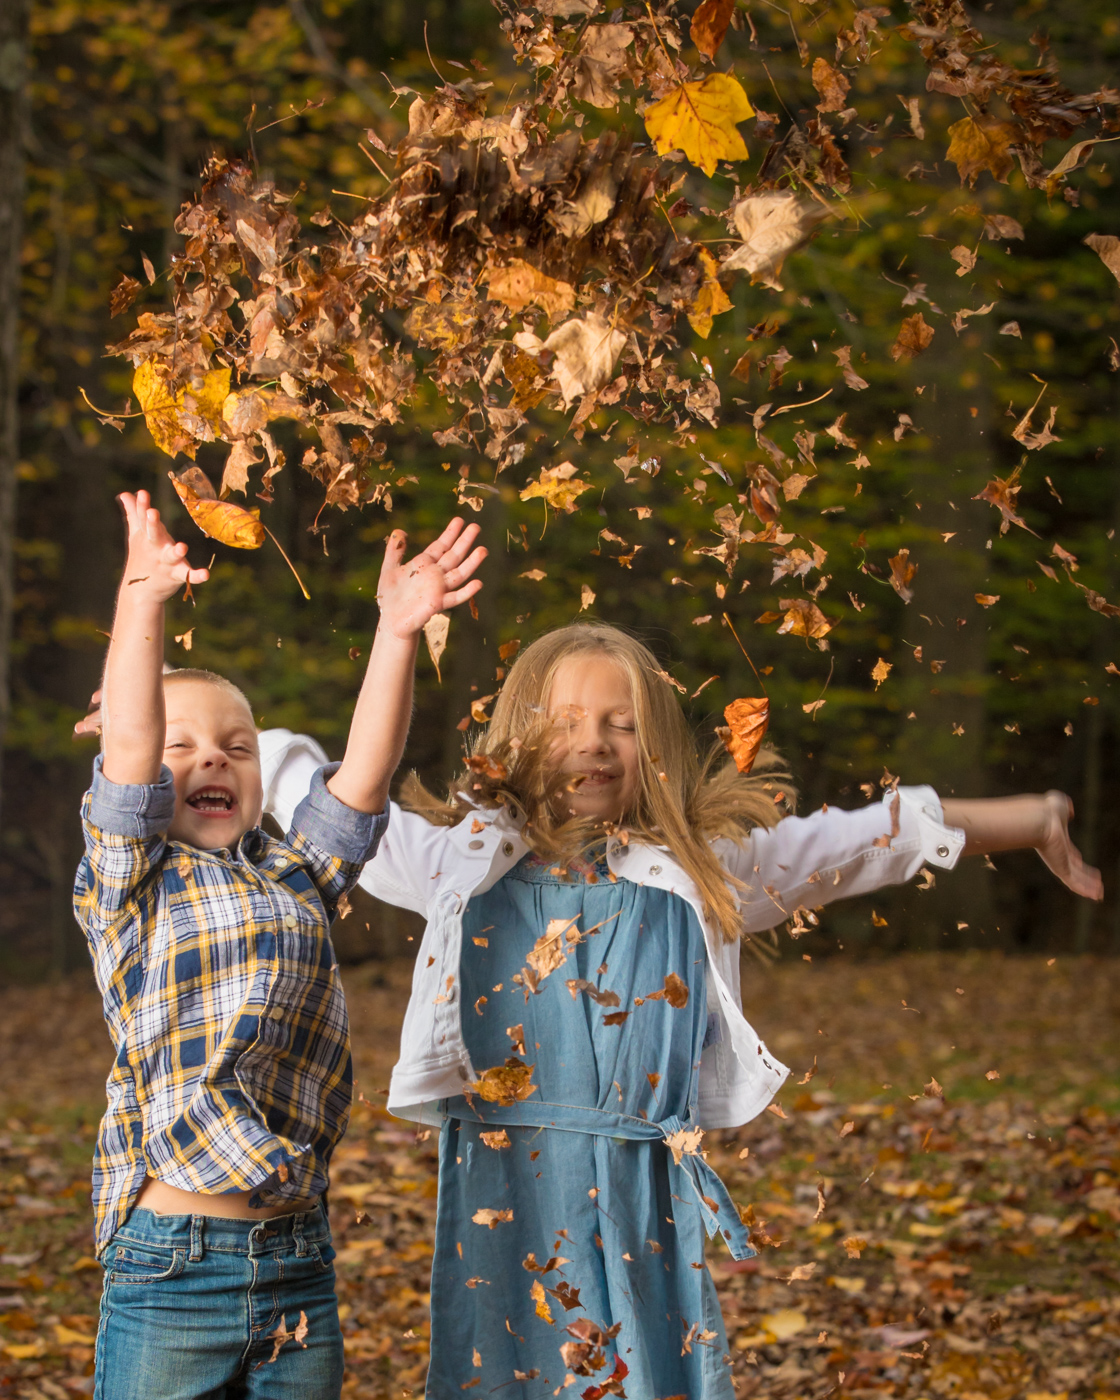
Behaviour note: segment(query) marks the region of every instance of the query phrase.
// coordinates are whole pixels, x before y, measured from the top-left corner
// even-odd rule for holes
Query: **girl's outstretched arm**
[[[403,561],[408,538],[403,531],[394,531],[388,539],[377,591],[380,617],[366,673],[352,721],[346,752],[339,770],[327,781],[330,792],[356,811],[377,812],[384,810],[391,780],[403,753],[411,715],[415,659],[422,629],[434,614],[464,603],[482,588],[481,580],[470,578],[488,553],[483,547],[471,548],[480,530],[476,523],[465,527],[457,517],[428,548],[407,564]]]
[[[1053,790],[1043,794],[1031,794],[995,799],[941,799],[946,824],[964,831],[965,838],[964,855],[977,854],[1016,849],[1034,848],[1055,875],[1075,893],[1098,901],[1104,896],[1100,871],[1086,865],[1069,835],[1068,824],[1073,815],[1073,802],[1063,793]]]

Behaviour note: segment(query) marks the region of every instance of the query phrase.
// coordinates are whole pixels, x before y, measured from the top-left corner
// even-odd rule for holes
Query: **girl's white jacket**
[[[424,914],[427,925],[415,963],[411,995],[403,1024],[400,1057],[391,1077],[388,1110],[399,1117],[438,1124],[439,1100],[457,1095],[477,1077],[462,1038],[459,984],[462,914],[470,898],[491,888],[529,849],[519,833],[525,815],[512,803],[500,809],[479,809],[476,818],[448,829],[392,805],[390,822],[375,857],[366,866],[359,884],[380,900]],[[855,811],[825,808],[805,818],[787,817],[774,828],[755,830],[745,842],[717,841],[714,847],[729,873],[748,887],[741,897],[744,933],[763,931],[790,917],[799,906],[813,907],[908,880],[925,864],[952,869],[964,845],[964,832],[945,826],[940,801],[931,787],[898,788],[897,833],[891,837],[893,793],[886,792],[883,802]],[[707,950],[708,1036],[700,1065],[699,1120],[704,1128],[737,1127],[762,1112],[789,1073],[768,1051],[741,1012],[739,942],[729,943],[707,922],[695,885],[665,849],[611,840],[606,851],[609,868],[616,877],[675,891],[693,907],[704,931]],[[280,728],[259,734],[266,806],[284,830],[326,756],[315,741]]]

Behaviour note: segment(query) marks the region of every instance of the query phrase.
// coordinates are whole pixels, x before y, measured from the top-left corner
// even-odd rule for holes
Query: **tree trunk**
[[[18,460],[19,307],[20,301],[27,72],[27,38],[30,0],[4,0],[0,7],[0,752],[1,756],[10,713],[10,667],[14,582],[14,545],[16,529],[16,476]]]

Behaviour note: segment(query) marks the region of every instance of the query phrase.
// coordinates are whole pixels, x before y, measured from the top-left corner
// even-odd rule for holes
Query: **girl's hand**
[[[128,551],[121,591],[131,602],[148,602],[161,605],[176,594],[183,585],[205,582],[209,576],[208,569],[192,569],[186,561],[188,545],[174,541],[162,521],[158,510],[151,506],[149,493],[142,490],[134,494],[122,493],[119,498],[125,515],[128,532]]]
[[[480,531],[477,524],[464,525],[461,518],[454,518],[435,541],[408,563],[403,562],[408,538],[404,531],[396,530],[389,536],[378,585],[377,599],[381,615],[380,626],[402,640],[416,637],[432,616],[463,603],[479,592],[483,581],[470,578],[489,553],[484,547],[471,548]]]
[[[1041,799],[1043,805],[1043,838],[1036,846],[1037,851],[1050,870],[1072,891],[1087,898],[1098,900],[1103,899],[1103,882],[1099,871],[1086,865],[1068,833],[1068,823],[1073,815],[1073,803],[1068,796],[1058,790],[1049,790]]]

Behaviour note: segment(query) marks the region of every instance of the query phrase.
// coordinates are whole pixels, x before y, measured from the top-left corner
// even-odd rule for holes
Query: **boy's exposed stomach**
[[[230,1219],[266,1219],[308,1211],[314,1208],[319,1198],[302,1201],[285,1202],[271,1206],[254,1208],[248,1205],[252,1192],[246,1190],[214,1194],[202,1193],[184,1190],[147,1176],[135,1203],[135,1208],[145,1209],[161,1215],[198,1215]]]

